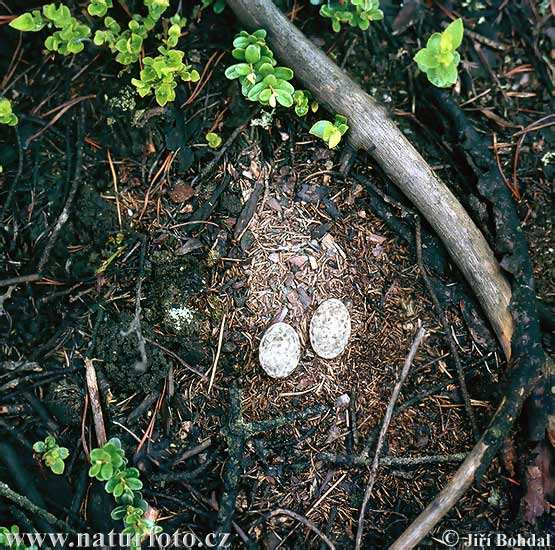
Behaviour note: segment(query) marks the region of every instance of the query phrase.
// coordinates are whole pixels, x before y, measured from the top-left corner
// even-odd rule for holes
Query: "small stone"
[[[337,299],[328,299],[319,306],[313,316],[310,325],[310,340],[315,353],[319,356],[326,359],[331,359],[340,355],[344,350],[347,345],[351,332],[351,321],[349,312],[343,302]]]
[[[300,355],[300,341],[296,331],[288,323],[278,322],[269,327],[261,339],[259,350],[259,360],[262,367],[267,374],[274,378],[284,378],[293,372],[299,363]]]

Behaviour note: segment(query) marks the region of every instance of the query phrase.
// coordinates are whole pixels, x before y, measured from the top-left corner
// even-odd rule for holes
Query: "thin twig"
[[[37,270],[41,275],[48,261],[51,252],[57,240],[62,228],[68,220],[70,211],[76,196],[77,192],[82,180],[81,177],[83,154],[83,146],[84,142],[83,138],[84,128],[84,109],[81,105],[80,114],[77,118],[77,146],[75,164],[75,170],[71,187],[64,207],[56,223],[39,262]]]
[[[421,225],[420,218],[416,216],[415,224],[416,252],[419,269],[442,325],[447,338],[456,368],[459,384],[464,403],[465,409],[470,420],[473,434],[475,441],[479,439],[479,432],[477,424],[470,400],[466,385],[463,369],[460,358],[451,330],[450,325],[434,291],[429,277],[423,264],[422,253]]]
[[[265,519],[269,519],[275,516],[281,515],[285,515],[290,517],[298,521],[307,527],[320,537],[325,544],[332,550],[335,550],[335,547],[332,541],[309,520],[303,516],[292,511],[287,509],[280,508],[271,512]]]
[[[35,274],[24,275],[7,279],[0,281],[0,287],[16,285],[24,283],[28,283],[38,281],[40,278],[39,274],[35,273]]]
[[[135,312],[134,317],[130,324],[128,329],[120,331],[122,336],[126,337],[133,333],[135,333],[138,343],[139,353],[141,357],[141,361],[136,361],[134,367],[137,372],[141,373],[145,372],[148,366],[148,357],[146,351],[145,339],[142,333],[141,324],[141,314],[142,310],[141,305],[141,296],[142,284],[144,273],[144,265],[146,253],[146,237],[141,237],[141,250],[139,262],[139,274],[136,288],[135,307]]]
[[[57,526],[66,532],[73,533],[74,531],[70,525],[64,521],[59,519],[44,509],[36,505],[26,497],[15,492],[6,484],[0,481],[0,496],[1,496],[15,503],[22,508],[27,510],[31,513],[42,518],[51,524]]]
[[[358,526],[355,545],[355,549],[359,550],[361,547],[364,523],[364,518],[367,505],[372,492],[373,486],[375,481],[381,453],[385,438],[401,388],[407,377],[414,358],[418,349],[426,334],[425,328],[420,327],[415,337],[405,361],[401,374],[394,388],[388,405],[386,411],[379,437],[370,471],[370,475],[364,496],[358,522]]]
[[[214,383],[215,376],[218,363],[221,351],[223,340],[224,328],[225,326],[226,316],[224,313],[221,323],[217,348],[216,354],[213,365],[211,370],[211,374],[208,388],[207,395],[211,393],[210,392]]]

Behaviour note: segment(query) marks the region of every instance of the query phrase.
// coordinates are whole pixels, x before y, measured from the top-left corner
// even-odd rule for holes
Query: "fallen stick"
[[[513,323],[508,307],[511,296],[511,290],[488,243],[459,202],[443,181],[439,178],[389,117],[385,108],[366,93],[284,16],[270,0],[228,0],[228,4],[243,24],[252,29],[263,28],[268,32],[268,39],[278,58],[294,70],[296,78],[303,83],[326,108],[348,117],[350,128],[350,143],[354,148],[367,150],[385,172],[425,217],[445,244],[452,258],[474,291],[500,341],[506,356],[510,358]]]
[[[413,341],[402,370],[398,380],[394,387],[390,400],[387,407],[382,426],[379,435],[370,471],[370,475],[364,495],[359,517],[356,537],[355,548],[357,550],[361,548],[364,524],[364,518],[368,501],[371,495],[375,480],[380,460],[380,456],[388,428],[392,418],[396,402],[402,387],[408,375],[418,349],[426,334],[425,328],[420,327]]]
[[[100,396],[95,368],[92,360],[88,358],[85,358],[86,374],[86,382],[91,403],[91,407],[97,440],[99,448],[101,447],[106,443],[107,439],[103,416]]]

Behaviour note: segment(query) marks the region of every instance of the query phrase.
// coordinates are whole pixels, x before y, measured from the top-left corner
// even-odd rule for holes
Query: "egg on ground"
[[[327,359],[331,359],[338,356],[343,352],[347,345],[351,334],[351,318],[348,310],[341,300],[335,299],[328,299],[320,304],[313,316],[310,325],[310,338],[311,344],[316,354],[321,357]]]
[[[297,332],[288,323],[278,322],[269,327],[266,331],[261,340],[259,350],[259,360],[262,367],[269,376],[276,378],[282,378],[287,376],[293,372],[299,363],[301,349],[300,342]]]

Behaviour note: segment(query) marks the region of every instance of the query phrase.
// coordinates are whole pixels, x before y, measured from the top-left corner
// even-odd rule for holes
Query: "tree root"
[[[515,367],[509,372],[508,389],[486,431],[447,485],[395,542],[389,549],[396,550],[414,548],[457,502],[467,489],[484,473],[520,414],[524,402],[537,386],[542,389],[547,361],[542,347],[537,311],[532,268],[527,245],[510,191],[504,184],[497,167],[481,137],[471,125],[462,111],[446,93],[433,90],[433,94],[439,109],[449,118],[457,133],[461,146],[477,176],[477,187],[481,194],[491,202],[494,212],[499,253],[505,254],[502,263],[513,276],[513,288],[511,309],[515,322],[515,330],[512,341],[512,354]],[[551,399],[549,395],[540,390],[535,397],[540,403],[534,403],[538,412],[533,429],[532,437],[545,436],[546,416],[551,407],[541,407],[541,398]]]

